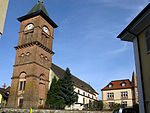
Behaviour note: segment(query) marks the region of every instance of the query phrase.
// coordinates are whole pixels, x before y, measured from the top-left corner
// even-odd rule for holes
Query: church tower
[[[32,107],[36,108],[41,105],[44,105],[45,103],[47,93],[49,84],[49,73],[52,61],[52,55],[55,53],[52,51],[53,37],[53,32],[54,28],[57,28],[57,25],[51,20],[45,7],[42,0],[37,1],[39,2],[25,15],[17,19],[21,22],[19,34],[18,45],[14,48],[16,49],[16,53],[15,64],[14,64],[12,80],[10,93],[8,101],[8,107],[18,108],[28,108]]]
[[[132,80],[133,94],[133,105],[138,104],[138,92],[137,83],[137,79],[135,73],[133,72],[132,76]]]

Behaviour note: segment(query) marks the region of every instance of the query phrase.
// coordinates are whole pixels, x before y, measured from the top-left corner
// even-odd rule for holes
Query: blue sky
[[[101,89],[111,81],[114,80],[127,79],[131,79],[132,72],[135,71],[133,45],[129,42],[124,42],[116,38],[117,36],[131,21],[149,2],[149,0],[86,0],[43,0],[51,19],[55,21],[59,27],[55,30],[54,35],[53,50],[55,54],[52,59],[53,63],[54,63],[64,69],[69,66],[72,74],[76,76],[82,80],[90,84],[100,95],[99,97],[101,98]],[[38,0],[10,0],[8,8],[7,15],[5,23],[4,32],[0,41],[0,53],[1,51],[0,60],[1,65],[0,70],[0,88],[5,82],[7,86],[11,84],[11,79],[13,72],[13,67],[15,60],[15,55],[16,51],[13,47],[17,45],[18,38],[18,34],[20,27],[20,22],[16,19],[24,15],[36,4]]]

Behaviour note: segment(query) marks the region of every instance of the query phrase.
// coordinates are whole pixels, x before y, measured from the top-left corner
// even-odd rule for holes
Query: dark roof
[[[49,15],[44,5],[42,0],[37,1],[39,2],[26,14],[28,15],[41,10],[42,11],[43,11],[48,17]]]
[[[10,88],[12,88],[10,86],[5,89],[6,92],[10,92]]]
[[[8,96],[9,96],[7,92],[4,88],[0,88],[0,93],[3,97],[4,98],[8,98]]]
[[[102,92],[104,90],[111,90],[124,89],[132,88],[132,85],[130,80],[128,79],[124,79],[126,80],[118,80],[112,81],[106,86],[102,89],[101,88]],[[123,87],[122,88],[121,83],[125,83],[126,85]],[[109,84],[112,84],[112,87],[110,88],[109,89]]]
[[[90,93],[94,94],[94,93],[98,94],[91,86],[78,78],[73,75],[72,74],[72,79],[73,81],[75,86]],[[56,65],[52,63],[52,64],[51,68],[54,73],[59,77],[62,78],[64,76],[65,70],[64,70]]]
[[[145,12],[147,12],[150,8],[150,2],[140,13],[136,16],[124,30],[117,36],[117,38],[121,38],[123,34],[127,31],[129,31],[130,28],[143,16],[144,16]]]
[[[45,18],[47,22],[53,26],[55,28],[59,27],[51,20],[47,11],[44,5],[42,0],[39,0],[37,4],[24,16],[18,18],[18,19],[20,22],[29,18],[31,18],[35,16],[40,15],[44,18]]]

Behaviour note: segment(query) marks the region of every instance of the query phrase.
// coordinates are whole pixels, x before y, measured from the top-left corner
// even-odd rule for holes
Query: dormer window
[[[112,84],[109,84],[108,87],[111,88],[112,88]]]
[[[126,83],[124,82],[122,82],[121,86],[124,87],[126,86]]]

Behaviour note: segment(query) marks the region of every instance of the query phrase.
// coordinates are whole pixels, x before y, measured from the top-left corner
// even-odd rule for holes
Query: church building
[[[52,62],[52,55],[55,53],[52,51],[53,39],[53,34],[54,28],[58,27],[54,21],[50,18],[48,13],[44,5],[42,0],[37,1],[39,2],[25,15],[17,19],[21,22],[19,34],[18,45],[14,48],[16,49],[16,53],[15,64],[14,64],[12,80],[9,98],[8,101],[8,107],[15,108],[29,108],[31,107],[38,108],[39,105],[45,105],[46,97],[53,77],[56,76],[58,77],[63,76],[64,71],[60,68],[54,64]],[[78,106],[78,109],[83,105],[90,102],[91,101],[98,100],[98,94],[91,86],[84,82],[74,76],[73,77],[75,91],[80,95],[77,104],[76,102],[76,106]]]

